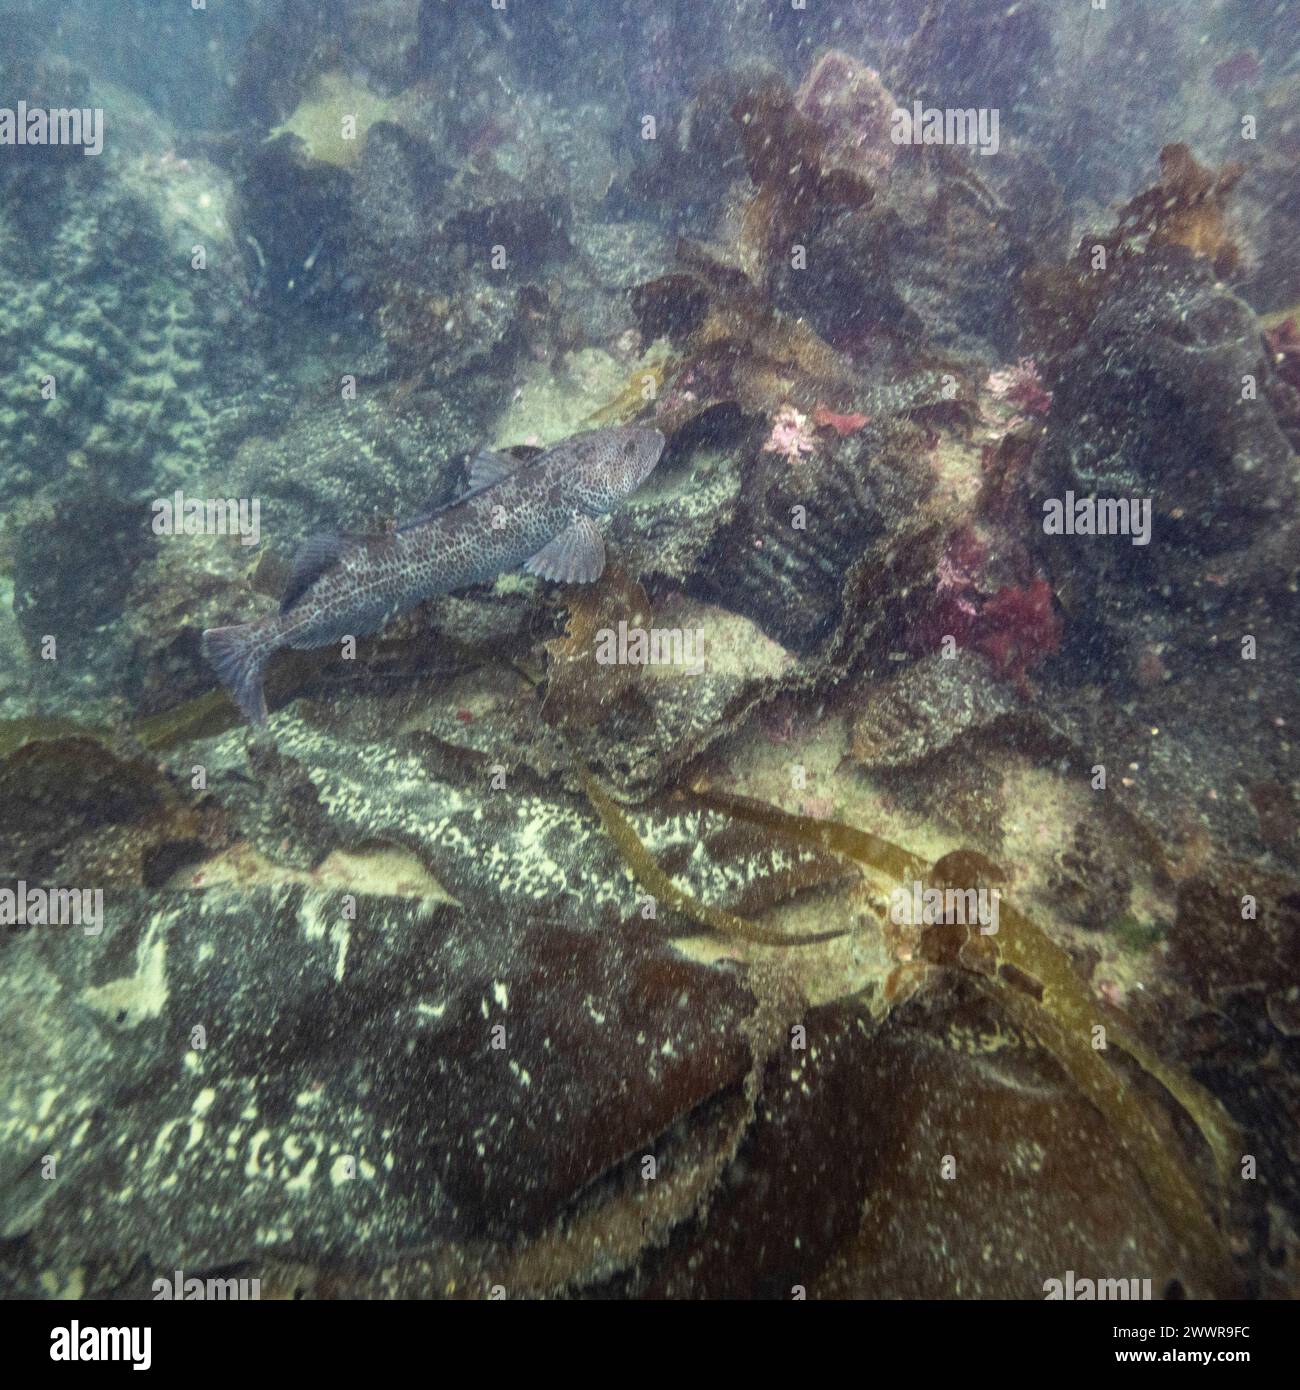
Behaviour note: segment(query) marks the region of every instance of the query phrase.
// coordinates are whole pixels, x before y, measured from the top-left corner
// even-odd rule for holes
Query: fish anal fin
[[[280,611],[285,614],[322,575],[338,564],[349,547],[355,541],[336,533],[323,533],[310,537],[302,543],[294,558],[281,600]]]
[[[518,462],[506,454],[484,448],[476,455],[469,466],[468,474],[467,491],[472,493],[492,485],[513,474],[519,466]]]
[[[524,570],[546,580],[565,583],[590,583],[599,578],[605,566],[605,548],[603,538],[594,520],[586,516],[579,516],[526,563]]]

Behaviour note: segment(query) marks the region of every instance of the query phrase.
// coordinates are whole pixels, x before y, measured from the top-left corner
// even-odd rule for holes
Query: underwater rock
[[[1258,1153],[1259,1209],[1271,1208],[1274,1218],[1254,1226],[1261,1281],[1271,1296],[1294,1297],[1296,1270],[1286,1251],[1287,1232],[1300,1228],[1300,1089],[1295,1079],[1299,1054],[1296,1004],[1300,997],[1300,900],[1295,879],[1262,873],[1255,867],[1240,863],[1189,876],[1178,888],[1176,917],[1168,936],[1168,955],[1174,977],[1208,1013],[1182,1004],[1176,1028],[1179,1048],[1205,1082],[1220,1094],[1238,1123],[1249,1130]],[[1248,901],[1254,904],[1255,918],[1244,916]]]
[[[886,594],[898,597],[933,565],[935,558],[917,533],[923,524],[917,513],[929,482],[873,430],[840,441],[819,458],[816,468],[801,473],[769,453],[759,452],[748,461],[734,517],[715,536],[717,561],[697,576],[692,588],[703,597],[728,606],[754,620],[771,637],[799,655],[826,654],[843,636],[855,650],[887,621],[881,605],[873,609],[860,593],[868,589],[876,606]]]
[[[910,356],[939,350],[997,360],[1012,355],[1017,339],[1015,292],[1019,274],[1030,262],[1030,252],[1022,237],[1008,226],[1009,217],[972,176],[956,177],[944,168],[929,176],[921,167],[908,166],[895,172],[888,189],[870,208],[825,221],[807,235],[807,266],[797,270],[782,266],[773,291],[781,302],[802,311],[835,346],[872,366],[892,344],[910,349]]]
[[[390,409],[388,393],[374,384],[359,384],[356,400],[307,400],[277,436],[246,440],[229,465],[221,495],[259,497],[263,539],[292,554],[302,538],[320,531],[342,529],[364,530],[380,516],[400,520],[429,511],[436,504],[451,497],[460,460],[480,444],[486,411],[483,396],[495,388],[479,381],[480,396],[460,399],[450,390],[438,403],[422,403],[428,415]]]
[[[419,40],[419,18],[422,0],[358,0],[331,18],[334,23],[342,22],[341,41],[348,55],[362,66],[364,70],[386,84],[399,85],[408,79],[415,69]]]
[[[149,718],[202,695],[212,689],[212,673],[200,650],[200,634],[205,628],[219,625],[255,600],[249,590],[258,551],[220,536],[150,536],[152,554],[139,557],[119,620],[114,649],[128,653],[119,688],[137,716]]]
[[[1168,936],[1171,967],[1204,1004],[1224,1005],[1233,993],[1262,990],[1267,1001],[1276,1001],[1279,1031],[1289,1035],[1292,1026],[1284,1011],[1288,997],[1300,981],[1300,904],[1293,881],[1240,864],[1220,867],[1216,874],[1194,874],[1179,885],[1176,918]]]
[[[469,721],[434,722],[442,710],[412,705],[401,711],[401,732],[394,733],[393,710],[383,704],[340,712],[305,704],[278,718],[275,758],[268,763],[253,749],[253,769],[241,730],[205,744],[204,764],[217,800],[232,812],[237,830],[274,857],[290,853],[316,861],[328,847],[377,841],[404,846],[414,854],[453,898],[468,905],[482,898],[507,918],[539,914],[599,932],[631,915],[641,904],[616,848],[582,800],[548,786],[528,767],[545,735],[534,708],[510,708],[503,701],[498,715],[487,709]],[[678,869],[682,887],[696,896],[725,901],[791,858],[788,845],[753,846],[737,861],[700,854]],[[704,842],[710,833],[699,815],[651,805],[638,812],[637,829],[653,854],[670,845]],[[170,754],[187,771],[196,751],[191,748]],[[311,787],[310,808],[296,816],[290,808]],[[646,930],[658,936],[666,929],[651,916]],[[571,752],[559,766],[572,766]]]
[[[434,158],[427,143],[394,126],[375,126],[376,160],[361,169],[349,196],[348,269],[366,289],[365,297],[394,369],[411,385],[471,373],[504,373],[527,344],[525,331],[530,303],[556,299],[556,314],[575,312],[591,288],[582,277],[553,278],[555,270],[571,258],[568,199],[495,170],[477,176],[452,173]]]
[[[680,210],[699,234],[706,229],[710,213],[716,214],[722,203],[735,168],[742,155],[739,129],[730,111],[744,90],[756,79],[752,72],[724,70],[709,74],[683,104],[680,118],[666,129],[661,128],[654,142],[640,142],[637,165],[627,181],[628,196],[640,205],[655,212],[667,205]]]
[[[1199,1268],[1147,1206],[1140,1172],[1104,1135],[1095,1111],[1074,1094],[1042,1052],[968,990],[902,1008],[877,1030],[843,1004],[807,1016],[807,1048],[773,1058],[765,1072],[755,1117],[721,1189],[695,1223],[678,1230],[666,1250],[648,1252],[637,1275],[614,1286],[617,1293],[664,1297],[790,1297],[800,1288],[810,1297],[869,1298],[1043,1297],[1045,1282],[1071,1268],[1124,1269],[1125,1277],[1152,1278],[1155,1297],[1174,1281],[1206,1293],[1221,1288],[1222,1271]],[[1090,1170],[1082,1191],[1053,1173],[1078,1144],[1101,1144],[1108,1160]]]
[[[686,364],[677,381],[677,390],[695,403],[688,417],[721,402],[732,401],[748,412],[776,412],[789,401],[809,409],[818,401],[850,402],[850,393],[860,386],[850,361],[838,353],[804,321],[782,313],[737,270],[709,248],[679,242],[678,257],[684,268],[635,288],[630,299],[645,339],[667,336]],[[660,413],[674,414],[671,402],[660,402]]]
[[[527,315],[520,303],[520,290],[504,282],[493,284],[472,275],[465,277],[459,291],[447,294],[401,279],[390,282],[376,319],[392,368],[401,375],[398,399],[410,393],[424,394],[430,381],[445,377],[458,378],[457,386],[471,392],[483,377],[504,377],[524,343],[523,327]]]
[[[418,258],[428,254],[437,196],[451,172],[432,158],[426,144],[413,138],[400,126],[387,120],[375,124],[368,136],[365,160],[356,168],[349,197],[350,209],[347,254],[348,268],[378,292],[388,277],[412,273]]]
[[[0,169],[0,195],[4,199],[5,219],[16,235],[7,252],[44,244],[51,224],[61,220],[77,203],[98,196],[106,182],[100,158],[86,159],[74,145],[7,145]],[[35,13],[11,21],[4,52],[0,56],[0,84],[8,91],[21,91],[29,109],[51,110],[95,107],[97,97],[90,76],[84,69],[52,55],[46,46],[54,35],[40,33]]]
[[[1297,462],[1264,391],[1272,375],[1255,317],[1246,304],[1217,285],[1208,264],[1179,247],[1167,247],[1134,259],[1108,286],[1085,339],[1060,360],[1047,430],[1033,461],[1029,492],[1030,534],[1047,569],[1072,591],[1069,607],[1088,606],[1094,616],[1134,624],[1155,593],[1178,610],[1215,600],[1206,573],[1226,576],[1226,595],[1284,586],[1296,563]],[[1077,498],[1151,499],[1151,543],[1134,546],[1128,536],[1045,535],[1044,504],[1053,498],[1062,503],[1069,492]],[[1253,395],[1242,384],[1257,383]]]
[[[846,52],[832,50],[822,53],[797,90],[794,99],[798,111],[821,126],[832,137],[827,151],[836,163],[855,165],[873,185],[888,174],[901,148],[890,139],[891,116],[897,104],[875,70]]]
[[[995,851],[1000,848],[1008,809],[1003,786],[1006,749],[1028,741],[1023,701],[1007,684],[990,679],[987,665],[978,655],[960,648],[952,659],[934,653],[910,662],[895,673],[876,681],[856,680],[849,696],[849,756],[917,816],[931,817],[954,826],[965,836]]]
[[[977,107],[996,92],[998,105],[1009,108],[1042,100],[1051,71],[1052,34],[1048,16],[1042,9],[1015,7],[993,14],[982,11],[978,0],[933,0],[921,10],[919,27],[912,34],[900,60],[887,73],[890,87],[904,107],[916,98],[941,106]],[[930,102],[941,93],[942,102]]]
[[[618,543],[625,565],[644,576],[663,576],[678,585],[709,564],[717,532],[732,520],[743,483],[743,472],[729,451],[709,446],[715,442],[709,439],[687,455],[691,464],[689,472],[674,468],[672,460],[661,463],[649,486],[630,496],[614,519],[611,533]],[[720,431],[726,440],[734,437],[731,433]]]
[[[1253,265],[1246,265],[1238,291],[1259,312],[1284,310],[1300,302],[1300,189],[1294,176],[1295,158],[1300,149],[1300,119],[1297,115],[1297,95],[1300,91],[1300,81],[1294,73],[1268,90],[1260,102],[1260,117],[1277,136],[1252,160],[1241,178],[1236,211],[1248,242],[1261,251]]]
[[[541,718],[563,729],[583,761],[607,780],[621,797],[637,798],[679,778],[690,762],[739,723],[751,706],[773,690],[796,664],[788,652],[766,638],[743,616],[687,598],[653,608],[640,586],[620,580],[608,572],[594,592],[571,591],[565,600],[569,613],[566,637],[548,644],[547,692]]]
[[[343,733],[280,717],[275,748],[249,745],[244,731],[175,753],[177,772],[206,769],[205,801],[230,815],[229,833],[265,846],[253,875],[208,888],[201,820],[151,861],[154,885],[167,864],[183,865],[191,891],[133,889],[131,877],[105,883],[106,923],[91,945],[64,927],[28,928],[0,956],[7,997],[5,1060],[3,1227],[28,1239],[0,1256],[8,1288],[65,1288],[81,1269],[88,1292],[105,1292],[150,1274],[149,1263],[195,1268],[274,1255],[360,1266],[440,1240],[513,1239],[535,1230],[630,1153],[640,1153],[682,1116],[746,1075],[754,995],[730,968],[687,963],[668,948],[664,931],[698,929],[672,913],[648,914],[611,841],[588,809],[532,789],[528,774],[513,770],[497,793],[488,757],[449,749],[415,730],[395,736],[381,713],[382,734]],[[638,831],[696,897],[760,905],[815,881],[816,854],[729,832],[721,816],[661,809],[636,815]],[[362,868],[365,846],[399,847],[440,885],[435,902],[380,868],[369,883]],[[338,846],[353,846],[356,869],[348,893],[303,888],[301,874]],[[62,1181],[42,1184],[27,1159],[55,1152]],[[62,1101],[38,1118],[35,1099],[54,1085]],[[99,781],[90,790],[96,806],[112,804]],[[53,810],[65,828],[70,806],[59,796]],[[109,1183],[121,1200],[101,1201],[99,1183]]]
[[[149,513],[144,507],[101,495],[89,494],[60,503],[48,515],[36,517],[21,527],[14,539],[14,615],[30,648],[38,650],[48,633],[64,643],[60,656],[85,669],[92,637],[119,618],[131,581],[131,573],[150,548]]]
[[[777,291],[784,303],[805,314],[831,342],[851,355],[864,355],[893,341],[918,343],[924,335],[924,322],[899,294],[895,254],[903,244],[907,232],[898,214],[890,209],[879,209],[837,219],[814,231],[810,239],[810,267],[779,275]]]
[[[650,220],[605,221],[581,220],[572,227],[571,239],[588,275],[603,289],[611,291],[626,291],[665,272],[672,261],[672,243],[660,226]]]
[[[3,489],[7,498],[30,493],[62,476],[69,463],[92,470],[103,487],[163,492],[197,467],[212,449],[224,448],[234,419],[221,420],[222,409],[241,396],[262,364],[252,343],[242,361],[216,361],[215,348],[238,315],[229,302],[238,285],[214,264],[211,280],[189,269],[190,241],[181,253],[165,236],[159,216],[145,201],[112,184],[96,192],[84,181],[44,234],[44,264],[36,266],[13,238],[0,247],[0,347],[10,359],[31,364],[30,370],[7,373],[0,387],[0,444],[14,465],[4,471]],[[42,389],[52,379],[54,395]]]
[[[847,54],[833,50],[823,53],[806,76],[795,99],[796,110],[811,121],[823,144],[817,157],[838,170],[852,170],[873,196],[830,198],[822,185],[805,189],[806,174],[796,164],[796,194],[818,210],[792,225],[785,209],[772,222],[773,255],[770,270],[776,300],[805,314],[835,346],[875,365],[890,343],[1005,356],[1014,343],[1013,291],[1016,277],[1031,257],[1022,230],[1013,224],[1013,214],[973,169],[945,149],[901,147],[891,139],[892,115],[897,103],[874,70]],[[741,263],[754,275],[744,250],[753,233],[747,226],[741,237]],[[760,193],[746,219],[768,211]],[[798,147],[809,168],[814,140]],[[1051,182],[1040,169],[1038,182]]]
[[[1084,927],[1099,931],[1113,928],[1126,916],[1132,888],[1131,875],[1108,841],[1091,821],[1081,820],[1075,824],[1072,845],[1058,855],[1056,872],[1050,885],[1055,905],[1064,917]]]
[[[141,882],[146,850],[158,836],[157,817],[176,812],[176,798],[160,770],[147,760],[116,753],[95,735],[71,732],[65,735],[37,736],[0,759],[0,858],[5,875],[37,882]]]
[[[748,1055],[742,1026],[754,1003],[735,975],[678,960],[655,938],[575,932],[538,917],[478,919],[446,904],[361,895],[352,900],[299,888],[147,896],[109,893],[103,935],[90,940],[67,928],[32,929],[4,953],[3,973],[17,1007],[6,1011],[4,1151],[11,1156],[3,1203],[5,1233],[27,1237],[3,1256],[5,1286],[34,1296],[69,1285],[81,1268],[88,1296],[171,1269],[223,1265],[269,1254],[364,1263],[442,1239],[526,1233],[637,1145],[646,1146],[681,1113],[743,1075]],[[25,1164],[47,1152],[57,1156],[59,1180],[45,1183]],[[39,1121],[36,1100],[52,1083],[61,1101]],[[251,908],[261,929],[245,930]]]
[[[536,276],[552,259],[562,259],[569,252],[568,221],[571,214],[567,200],[539,193],[503,176],[483,180],[481,187],[447,218],[442,231],[463,258],[485,272],[491,270],[492,257],[503,257],[502,269],[508,268],[512,275]]]
[[[953,659],[935,655],[910,663],[897,674],[871,685],[854,703],[851,749],[854,758],[869,767],[890,767],[906,765],[940,753],[970,730],[986,733],[994,722],[1017,708],[1017,702],[1005,686],[990,681],[981,662],[974,655],[959,651]]]
[[[568,906],[500,911],[496,903],[322,892],[297,886],[150,895],[114,892],[93,948],[62,928],[29,929],[0,959],[11,1008],[6,1011],[3,1230],[0,1270],[11,1295],[144,1293],[160,1273],[244,1264],[310,1263],[338,1293],[466,1294],[500,1283],[512,1291],[787,1297],[796,1284],[815,1294],[1035,1297],[1067,1267],[1119,1268],[1203,1293],[1222,1272],[1198,1267],[1161,1220],[1125,1150],[1044,1053],[967,985],[916,1000],[879,1027],[847,1003],[807,1011],[756,979],[678,959],[644,930],[591,931],[553,918]],[[1053,1172],[1082,1146],[1109,1157],[1063,1186]],[[897,1223],[912,1231],[943,1230],[917,1260]],[[959,1245],[942,1214],[959,1195],[967,1212]],[[1014,1182],[1008,1182],[1006,1134],[1016,1133]],[[41,1181],[38,1158],[54,1155],[57,1179]],[[940,1170],[945,1154],[957,1158],[955,1186]],[[640,1180],[651,1158],[663,1185]]]
[[[247,252],[255,298],[291,316],[312,305],[326,269],[338,263],[344,246],[343,236],[350,225],[350,175],[336,165],[306,161],[299,146],[287,139],[253,147],[241,165],[236,186],[239,230]]]
[[[1139,828],[1155,861],[1176,864],[1183,858],[1250,858],[1269,851],[1292,871],[1300,868],[1297,845],[1265,842],[1255,813],[1243,813],[1250,785],[1300,776],[1300,760],[1285,731],[1300,714],[1300,701],[1294,679],[1289,634],[1295,618],[1283,612],[1277,620],[1275,656],[1261,664],[1242,661],[1239,648],[1194,636],[1171,640],[1165,651],[1175,667],[1169,681],[1124,703],[1102,695],[1095,686],[1080,688],[1046,680],[1038,708],[1058,736],[1066,741],[1080,776],[1099,765],[1107,770],[1107,795]]]
[[[0,388],[0,620],[0,909],[16,882],[104,890],[104,930],[0,922],[0,1291],[11,1298],[144,1297],[175,1270],[260,1276],[269,1297],[1040,1297],[1064,1273],[1151,1279],[1153,1295],[1295,1297],[1300,1246],[1300,645],[1294,72],[1281,15],[1184,24],[1178,7],[902,0],[886,6],[475,4],[445,0],[279,0],[151,30],[176,61],[152,77],[134,25],[12,0],[0,77],[30,102],[110,108],[103,158],[12,148],[0,163],[0,344],[15,367]],[[246,728],[200,654],[198,632],[270,610],[300,540],[319,531],[384,531],[455,497],[479,448],[542,447],[595,423],[639,421],[667,436],[660,466],[608,523],[601,579],[572,588],[515,573],[425,602],[357,642],[277,656],[267,729]],[[1152,544],[1045,532],[1041,504],[1068,493],[1152,499]],[[997,933],[897,921],[892,889],[915,881],[1007,892]],[[151,532],[150,502],[175,491],[257,501],[262,541]],[[998,110],[999,154],[891,141],[893,105]],[[1231,158],[1243,101],[1260,126],[1246,171],[1166,145],[1155,186],[1141,172],[1165,129]],[[1113,230],[1078,236],[1119,195]]]
[[[476,1296],[492,1281],[521,1297],[564,1292],[590,1297],[1042,1297],[1048,1281],[1075,1267],[1124,1268],[1126,1277],[1149,1278],[1160,1293],[1230,1294],[1236,1287],[1225,1261],[1205,1257],[1190,1232],[1169,1228],[1154,1211],[1142,1172],[1052,1062],[1023,1031],[1001,1018],[988,998],[963,985],[919,998],[878,1026],[846,1003],[795,1013],[799,1024],[771,1030],[767,1060],[745,1084],[719,1094],[599,1188],[568,1219],[505,1261],[498,1250],[437,1251],[370,1277],[340,1277],[337,1292]],[[1056,1170],[1081,1143],[1108,1156],[1080,1179],[1062,1182]],[[953,1202],[961,1205],[960,1240],[949,1230]],[[652,1158],[656,1182],[642,1179]]]

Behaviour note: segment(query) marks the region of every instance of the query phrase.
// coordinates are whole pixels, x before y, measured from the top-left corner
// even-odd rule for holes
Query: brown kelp
[[[1216,276],[1226,277],[1238,263],[1241,255],[1226,215],[1229,196],[1242,176],[1243,166],[1233,163],[1215,172],[1199,164],[1185,144],[1168,144],[1159,152],[1160,176],[1155,184],[1122,206],[1110,231],[1085,235],[1066,265],[1037,264],[1024,273],[1021,287],[1034,336],[1047,355],[1051,375],[1051,359],[1079,341],[1118,274],[1140,265],[1146,253],[1175,246],[1210,264]]]
[[[929,959],[947,962],[982,976],[1010,1017],[1045,1046],[1079,1088],[1105,1116],[1142,1171],[1159,1206],[1206,1271],[1226,1267],[1226,1251],[1186,1166],[1172,1154],[1124,1076],[1105,1061],[1097,1043],[1099,1028],[1172,1095],[1193,1120],[1212,1153],[1219,1180],[1225,1180],[1240,1151],[1234,1127],[1218,1102],[1193,1081],[1162,1061],[1110,1011],[1101,1009],[1081,983],[1064,952],[1025,916],[1004,901],[997,935],[973,936],[965,926],[954,944],[951,927],[933,926],[924,945]],[[975,886],[979,859],[949,855],[934,866],[882,838],[843,824],[794,815],[753,799],[697,788],[688,795],[696,804],[758,824],[802,842],[835,850],[895,881],[920,880],[968,888]]]
[[[666,906],[709,930],[739,940],[759,945],[778,946],[810,945],[846,935],[843,929],[820,933],[797,935],[770,930],[727,911],[703,902],[681,890],[661,868],[637,836],[626,816],[581,764],[575,764],[576,775],[583,790],[638,882]]]
[[[741,266],[756,283],[765,283],[774,257],[788,253],[795,239],[806,236],[827,209],[864,207],[871,202],[875,190],[857,170],[832,162],[825,131],[801,112],[784,82],[774,77],[759,82],[736,100],[731,114],[739,126],[747,169],[756,191],[744,210],[738,242]]]

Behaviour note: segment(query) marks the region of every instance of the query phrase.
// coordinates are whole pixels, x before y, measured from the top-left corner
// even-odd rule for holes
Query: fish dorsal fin
[[[522,445],[505,450],[482,449],[469,464],[467,488],[452,499],[404,521],[394,529],[400,533],[425,524],[442,514],[476,496],[527,466],[536,462],[548,452],[545,448]]]
[[[605,548],[602,536],[594,520],[586,516],[578,516],[524,565],[526,571],[544,579],[566,583],[590,583],[599,578],[605,566]]]
[[[336,533],[321,533],[310,537],[302,543],[293,560],[281,601],[280,613],[286,613],[322,575],[337,565],[354,541]]]
[[[468,472],[467,495],[484,489],[518,472],[520,468],[530,465],[547,452],[543,447],[531,445],[519,445],[497,450],[483,448],[471,461]]]
[[[513,474],[519,466],[517,462],[507,454],[484,448],[475,457],[469,466],[467,492],[472,493],[492,485]]]

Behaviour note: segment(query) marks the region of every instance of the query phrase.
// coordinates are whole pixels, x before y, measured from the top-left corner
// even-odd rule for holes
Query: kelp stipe
[[[961,932],[965,940],[944,943],[943,961],[977,973],[1008,1016],[1051,1054],[1082,1093],[1102,1112],[1143,1176],[1171,1229],[1183,1240],[1197,1267],[1226,1288],[1231,1279],[1227,1249],[1187,1169],[1167,1148],[1152,1121],[1120,1073],[1106,1063],[1093,1044],[1096,1026],[1169,1092],[1192,1119],[1211,1152],[1220,1181],[1225,1181],[1238,1153],[1234,1127],[1220,1103],[1191,1078],[1166,1065],[1107,1012],[1104,1018],[1061,948],[1019,911],[1002,901],[998,934],[973,937],[968,927],[933,926],[926,934],[926,945],[935,946],[935,934]],[[695,790],[687,798],[699,806],[757,824],[800,841],[836,851],[897,881],[922,878],[932,882],[971,878],[978,855],[948,854],[935,867],[889,841],[846,825],[790,814],[760,801],[709,790]],[[977,941],[980,947],[972,953],[964,948]],[[974,888],[973,881],[953,885]]]

